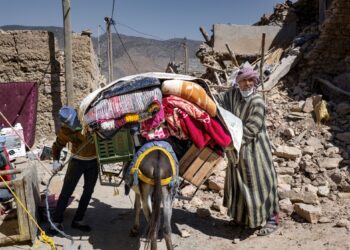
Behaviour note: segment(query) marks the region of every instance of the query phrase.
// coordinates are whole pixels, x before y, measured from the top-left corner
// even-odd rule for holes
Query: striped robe
[[[244,99],[240,93],[239,88],[234,89],[216,96],[219,103],[226,109],[241,119],[243,123],[243,138],[239,156],[239,161],[237,165],[230,161],[226,171],[225,185],[224,190],[224,204],[228,209],[228,215],[233,218],[235,222],[243,224],[251,228],[255,228],[262,225],[268,218],[278,212],[277,177],[273,164],[270,144],[266,130],[265,123],[265,106],[262,97],[258,94],[254,94],[249,97]]]

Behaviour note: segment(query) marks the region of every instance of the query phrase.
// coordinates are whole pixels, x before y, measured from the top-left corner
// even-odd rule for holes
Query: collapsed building
[[[243,62],[248,61],[258,69],[260,65],[262,32],[266,34],[265,45],[266,50],[263,69],[265,81],[268,89],[275,85],[281,78],[294,73],[298,75],[296,82],[305,81],[311,82],[315,79],[322,76],[328,82],[318,81],[324,90],[325,95],[331,92],[341,94],[349,97],[348,75],[349,69],[349,15],[350,2],[343,0],[301,0],[294,3],[287,1],[283,4],[277,4],[272,15],[263,15],[260,21],[252,26],[244,25],[233,25],[217,24],[213,26],[213,33],[211,37],[203,30],[201,30],[206,42],[202,44],[197,54],[202,63],[208,68],[203,77],[219,84],[226,83],[234,68],[239,66]]]
[[[348,214],[345,203],[350,191],[350,90],[350,70],[349,65],[350,29],[349,22],[350,2],[345,0],[300,0],[293,3],[289,1],[276,5],[271,15],[263,15],[260,21],[252,26],[219,24],[214,24],[211,37],[201,28],[205,41],[196,54],[207,71],[201,76],[211,81],[212,87],[220,91],[231,87],[239,67],[248,63],[261,73],[264,84],[260,89],[266,97],[267,115],[266,123],[272,143],[274,162],[278,175],[279,183],[278,188],[281,210],[288,215],[296,215],[312,223],[320,221],[337,221]],[[219,205],[222,201],[225,172],[221,169],[208,180],[206,188],[215,192],[211,203],[205,197],[192,203],[196,206],[207,206],[210,212],[224,215],[225,208]],[[324,111],[329,113],[330,118],[324,126],[317,125],[321,116],[317,104],[323,97],[328,103]],[[264,32],[265,53],[262,53],[262,38]],[[188,204],[180,202],[180,206],[190,209]]]

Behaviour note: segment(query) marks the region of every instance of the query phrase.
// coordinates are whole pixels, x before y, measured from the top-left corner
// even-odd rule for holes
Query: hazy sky
[[[210,35],[211,33],[210,29],[214,23],[251,24],[259,20],[264,13],[272,13],[274,5],[285,1],[283,0],[173,0],[115,0],[114,19],[119,33],[130,35],[149,37],[134,31],[126,26],[130,27],[146,34],[152,35],[160,39],[170,39],[174,37],[180,38],[184,37],[197,40],[204,40],[198,28],[202,25]],[[62,0],[0,0],[0,26],[5,25],[54,26],[58,26],[62,27],[63,23],[62,18]],[[73,31],[78,32],[88,28],[93,31],[93,35],[97,37],[97,28],[100,24],[105,30],[104,16],[111,16],[112,10],[113,0],[71,0],[71,14]]]

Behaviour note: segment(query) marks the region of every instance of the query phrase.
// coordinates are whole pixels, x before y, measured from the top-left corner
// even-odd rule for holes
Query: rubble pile
[[[277,4],[272,15],[264,16],[256,25],[284,25],[292,15],[297,16],[297,28],[298,34],[289,45],[271,49],[265,54],[263,73],[267,89],[266,96],[267,118],[266,123],[272,145],[274,162],[278,176],[278,190],[282,215],[286,218],[292,216],[295,220],[313,223],[333,223],[337,226],[350,228],[350,124],[349,81],[350,77],[348,51],[348,33],[337,31],[336,26],[348,28],[348,16],[343,14],[350,8],[349,1],[335,0],[326,12],[326,20],[321,26],[318,21],[318,0],[300,0],[294,3]],[[221,167],[210,177],[192,201],[177,201],[176,206],[193,211],[197,211],[198,215],[226,217],[226,209],[222,206],[225,171],[226,165],[224,161]],[[206,41],[196,54],[208,71],[201,77],[208,79],[219,86],[230,86],[234,71],[238,69],[230,53],[217,53],[213,47],[213,37],[209,38],[203,34]],[[235,55],[240,65],[247,61],[258,71],[261,58],[250,58],[243,55]],[[319,88],[314,79],[320,72],[339,89],[328,84],[331,88]],[[322,48],[326,50],[327,57],[323,56]],[[335,41],[337,46],[328,46]],[[334,62],[330,66],[328,61]],[[188,186],[189,193],[192,187]],[[340,52],[343,47],[344,53]]]
[[[322,212],[322,204],[340,199],[350,193],[350,132],[350,104],[329,102],[328,107],[330,118],[325,125],[318,125],[315,121],[315,101],[318,96],[311,95],[309,86],[301,83],[298,88],[289,91],[279,88],[275,89],[269,94],[267,124],[273,145],[274,162],[279,178],[279,191],[281,210],[290,216],[293,211],[311,223],[317,222]],[[298,203],[312,205],[306,207]],[[338,213],[333,209],[327,212]]]
[[[328,108],[331,118],[326,124],[317,125],[314,117],[313,96],[305,98],[304,94],[310,94],[308,85],[303,84],[304,88],[296,89],[289,92],[280,84],[267,95],[267,119],[266,123],[271,141],[273,150],[274,165],[278,174],[278,191],[280,199],[280,207],[282,214],[288,216],[296,214],[311,223],[337,221],[341,219],[350,217],[350,210],[345,206],[342,211],[343,199],[350,199],[350,131],[350,103],[337,104],[330,102]],[[223,161],[221,166],[207,181],[192,201],[177,201],[176,206],[202,214],[204,209],[213,216],[226,217],[226,208],[222,207],[225,172],[226,165]],[[193,192],[192,187],[188,186],[188,193]]]
[[[291,31],[287,27],[287,32],[296,32],[296,35],[291,42],[285,43],[285,41],[275,45],[265,52],[263,67],[264,77],[265,81],[271,81],[271,87],[275,85],[282,78],[295,66],[298,64],[297,71],[310,78],[310,71],[307,66],[315,61],[308,62],[309,55],[318,44],[316,43],[320,35],[320,26],[318,22],[318,1],[312,0],[300,0],[294,3],[287,1],[283,4],[277,4],[274,9],[274,13],[268,16],[264,14],[261,20],[254,26],[260,26],[264,25],[271,26],[290,26]],[[230,86],[230,80],[239,66],[248,61],[258,72],[260,66],[261,56],[256,54],[246,55],[230,53],[235,48],[229,48],[224,52],[219,52],[214,49],[214,34],[209,38],[208,34],[201,27],[201,31],[206,41],[200,47],[196,54],[200,61],[207,69],[205,73],[201,77],[209,80],[216,85],[223,86]],[[274,71],[277,71],[273,76]]]
[[[291,1],[286,1],[286,3],[282,4],[277,4],[274,8],[274,12],[270,15],[268,15],[264,14],[261,18],[259,22],[254,25],[277,25],[282,26],[285,21],[287,16],[289,12],[289,9],[293,6]]]

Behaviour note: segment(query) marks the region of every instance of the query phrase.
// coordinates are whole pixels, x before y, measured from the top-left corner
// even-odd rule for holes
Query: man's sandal
[[[271,234],[277,230],[278,229],[278,225],[274,223],[267,223],[266,225],[259,230],[258,231],[256,234],[258,236],[266,236]]]

